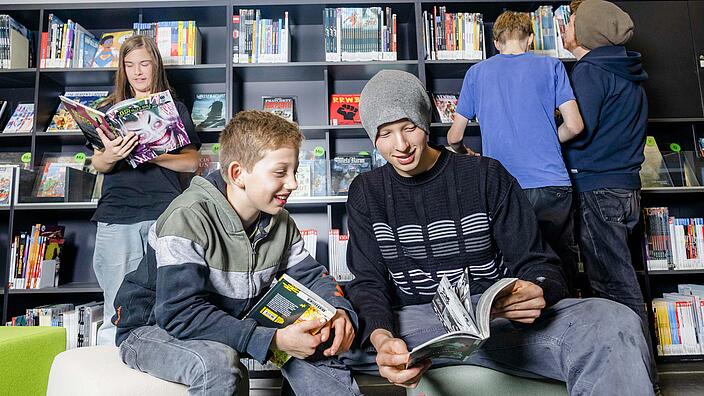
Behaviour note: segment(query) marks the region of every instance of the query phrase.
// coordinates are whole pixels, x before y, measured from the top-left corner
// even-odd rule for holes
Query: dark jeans
[[[605,188],[586,192],[579,193],[579,239],[584,268],[594,295],[622,303],[635,312],[641,319],[644,335],[650,341],[650,327],[643,296],[632,262],[628,241],[639,220],[640,212],[640,190]],[[650,348],[652,356],[652,345],[649,341]],[[653,382],[658,380],[654,375]]]
[[[571,186],[550,186],[541,188],[527,189],[523,190],[533,208],[537,218],[542,237],[558,256],[562,263],[562,267],[568,283],[570,293],[574,295],[575,280],[578,270],[577,247],[574,235],[574,224],[572,204],[573,200]]]

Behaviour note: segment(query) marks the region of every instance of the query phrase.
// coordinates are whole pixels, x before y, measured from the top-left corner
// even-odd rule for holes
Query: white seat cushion
[[[47,396],[74,396],[78,395],[87,396],[134,396],[187,395],[187,387],[183,385],[161,380],[128,367],[121,360],[118,353],[118,348],[113,346],[96,346],[73,349],[63,352],[56,356],[51,367],[47,392]]]

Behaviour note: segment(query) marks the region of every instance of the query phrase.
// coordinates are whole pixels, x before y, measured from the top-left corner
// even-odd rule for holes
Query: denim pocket
[[[631,211],[631,202],[633,195],[633,191],[631,190],[610,188],[594,191],[594,196],[599,209],[600,214],[603,220],[607,222],[620,223],[624,223],[626,218]]]

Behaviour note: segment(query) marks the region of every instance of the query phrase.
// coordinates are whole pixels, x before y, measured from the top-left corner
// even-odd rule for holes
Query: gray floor
[[[664,396],[700,396],[704,395],[704,363],[678,363],[676,364],[660,364],[658,368],[660,375],[660,385]],[[370,381],[364,380],[360,382],[360,388],[365,395],[372,396],[401,396],[405,395],[404,389],[386,384],[381,380],[377,381]],[[251,380],[251,388],[250,395],[257,396],[272,396],[280,394],[281,379],[277,378],[269,379],[255,379]]]

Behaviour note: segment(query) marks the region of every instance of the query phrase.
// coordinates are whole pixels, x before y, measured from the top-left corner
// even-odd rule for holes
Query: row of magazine
[[[324,8],[323,13],[323,23],[326,62],[365,61],[397,61],[398,36],[397,31],[397,16],[392,12],[390,7],[379,7],[357,8],[346,7],[342,8]]]
[[[61,253],[64,243],[64,234],[65,230],[64,226],[36,224],[32,226],[31,230],[15,236],[12,240],[8,283],[8,287],[12,289],[39,289],[59,286],[59,273],[61,258]]]
[[[290,40],[289,13],[285,10],[283,18],[273,19],[262,18],[260,9],[239,9],[238,14],[232,15],[233,31],[233,63],[284,63],[290,61]]]
[[[165,64],[188,65],[194,65],[200,63],[200,56],[201,40],[196,21],[164,21],[148,23],[134,23],[132,29],[128,30],[104,32],[99,39],[88,30],[81,26],[78,22],[68,19],[65,23],[54,14],[49,14],[47,31],[41,33],[40,56],[40,68],[95,68],[118,67],[119,52],[122,45],[128,38],[136,34],[144,35],[153,38]]]
[[[690,284],[678,284],[676,293],[664,293],[662,298],[655,298],[652,302],[652,307],[655,319],[655,334],[657,338],[657,352],[659,356],[680,355],[697,355],[704,354],[704,285]]]
[[[77,305],[71,304],[59,304],[42,306],[35,308],[27,309],[24,315],[13,317],[5,324],[8,326],[31,326],[62,327],[66,329],[66,349],[71,349],[97,345],[97,332],[103,321],[104,302],[95,302]]]
[[[646,259],[648,270],[681,270],[704,269],[704,218],[678,218],[670,215],[668,207],[651,207],[642,209],[645,223]]]

